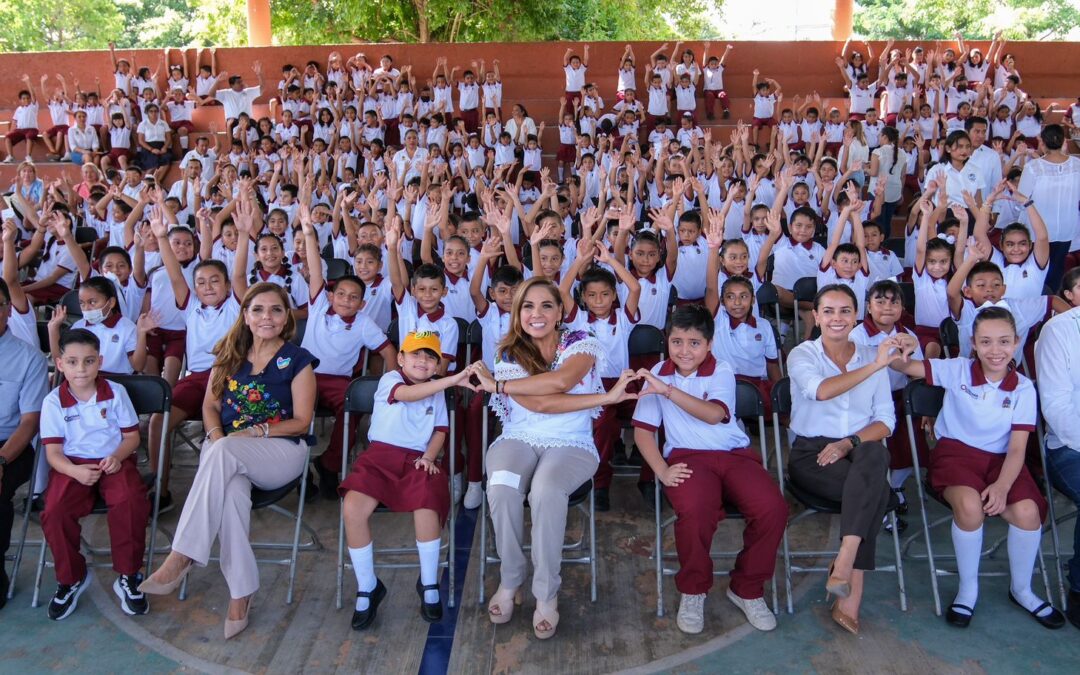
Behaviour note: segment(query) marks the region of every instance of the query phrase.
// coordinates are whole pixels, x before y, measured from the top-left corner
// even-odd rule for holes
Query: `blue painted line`
[[[460,507],[456,519],[456,549],[453,553],[455,559],[457,584],[455,590],[455,607],[444,606],[444,614],[441,622],[430,625],[419,669],[419,675],[443,675],[447,673],[458,616],[462,605],[464,586],[476,526],[480,510],[468,510]],[[449,588],[449,569],[446,569],[440,581],[440,592],[445,598]]]

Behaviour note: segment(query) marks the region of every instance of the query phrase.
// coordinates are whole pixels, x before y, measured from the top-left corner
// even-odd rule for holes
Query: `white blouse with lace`
[[[593,437],[592,420],[600,415],[602,408],[596,407],[575,412],[551,414],[530,411],[516,402],[511,395],[498,394],[491,397],[491,406],[502,423],[503,432],[500,438],[519,440],[537,447],[577,447],[587,450],[599,460]],[[599,361],[603,359],[603,351],[599,341],[588,332],[564,330],[561,335],[554,361],[551,366],[552,371],[558,370],[568,358],[580,354],[587,354]],[[501,354],[496,354],[494,375],[497,380],[521,379],[529,376],[528,372],[515,362],[505,360]],[[595,362],[583,379],[569,390],[568,394],[593,394],[605,391]]]

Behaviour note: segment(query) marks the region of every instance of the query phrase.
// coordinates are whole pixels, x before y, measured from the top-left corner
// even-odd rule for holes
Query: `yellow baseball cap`
[[[440,338],[438,333],[430,331],[409,332],[403,341],[400,352],[411,353],[426,349],[431,351],[437,355],[441,355],[442,351]]]

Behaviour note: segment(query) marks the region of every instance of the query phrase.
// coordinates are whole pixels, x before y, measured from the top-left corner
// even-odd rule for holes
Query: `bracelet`
[[[269,438],[270,434],[270,427],[269,423],[265,422],[261,425],[264,438]]]
[[[211,429],[205,433],[204,440],[209,440],[212,434],[216,431],[223,431],[222,427],[218,426]]]
[[[501,380],[496,380],[496,389],[495,394],[505,394],[505,381]]]
[[[1029,199],[1028,201],[1023,204],[1023,208],[1029,208],[1034,205],[1034,199]]]

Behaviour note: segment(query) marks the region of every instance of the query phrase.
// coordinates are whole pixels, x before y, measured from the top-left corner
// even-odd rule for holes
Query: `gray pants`
[[[561,584],[560,570],[567,516],[569,495],[594,475],[598,465],[597,459],[585,449],[573,447],[538,447],[515,439],[499,439],[488,449],[486,464],[488,479],[487,496],[491,512],[497,551],[501,560],[501,588],[516,589],[525,582],[526,562],[524,551],[524,498],[528,496],[532,522],[533,594],[538,601],[549,601],[555,599]]]
[[[180,517],[172,548],[202,566],[208,564],[214,539],[220,539],[220,566],[233,599],[245,598],[259,588],[258,568],[249,538],[251,506],[250,492],[252,484],[263,489],[277,488],[294,479],[302,473],[308,454],[306,445],[288,439],[233,437],[227,437],[203,445],[198,469]]]

